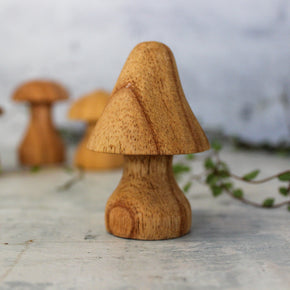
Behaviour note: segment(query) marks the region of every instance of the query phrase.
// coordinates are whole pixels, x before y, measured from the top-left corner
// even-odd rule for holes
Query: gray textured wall
[[[20,105],[11,103],[9,99],[13,88],[24,80],[41,77],[51,78],[61,81],[70,89],[72,98],[76,98],[82,94],[99,87],[112,89],[126,58],[133,47],[139,42],[147,40],[156,40],[164,42],[171,47],[175,55],[185,93],[193,110],[205,128],[221,129],[227,134],[239,136],[252,142],[268,141],[275,144],[289,139],[290,113],[290,0],[244,0],[152,1],[109,0],[105,1],[51,0],[47,1],[29,0],[0,0],[0,103],[6,110],[6,115],[0,119],[1,144],[14,146],[20,139],[27,122],[26,109]],[[72,124],[66,120],[67,103],[57,106],[55,112],[57,124],[65,126]]]

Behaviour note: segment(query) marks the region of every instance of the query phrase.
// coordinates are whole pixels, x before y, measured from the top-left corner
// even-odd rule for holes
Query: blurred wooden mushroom
[[[17,88],[13,95],[13,100],[26,102],[30,103],[31,113],[30,123],[29,124],[28,129],[24,138],[18,149],[19,158],[20,164],[31,166],[55,164],[63,162],[65,158],[65,147],[59,135],[52,122],[51,114],[52,104],[57,101],[68,99],[68,92],[60,84],[51,81],[35,80],[23,84]]]
[[[89,141],[88,148],[98,152],[106,152],[126,155],[123,176],[118,186],[107,202],[105,216],[107,231],[117,236],[136,239],[151,240],[167,239],[181,236],[189,232],[191,227],[191,209],[188,201],[178,186],[174,178],[172,167],[172,155],[200,152],[209,149],[209,144],[205,134],[198,122],[185,98],[179,77],[174,57],[171,51],[166,45],[156,42],[145,42],[136,46],[129,56],[121,72],[111,96],[110,100],[97,124]]]
[[[87,149],[87,144],[90,136],[95,126],[97,121],[101,115],[104,109],[107,104],[110,94],[102,90],[98,90],[84,96],[72,104],[72,105],[69,111],[69,118],[72,119],[85,121],[87,124],[85,135],[83,139],[79,145],[76,152],[74,160],[75,166],[81,168],[88,170],[99,170],[116,168],[120,167],[123,163],[123,156],[119,155],[101,153],[97,153]]]

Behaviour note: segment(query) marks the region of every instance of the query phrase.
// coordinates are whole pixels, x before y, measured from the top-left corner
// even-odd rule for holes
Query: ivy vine
[[[260,208],[279,208],[285,206],[290,211],[290,187],[290,169],[262,179],[257,179],[257,178],[261,170],[254,170],[242,176],[232,173],[227,163],[221,159],[220,152],[223,146],[218,142],[213,142],[211,145],[212,150],[209,156],[205,157],[203,164],[204,170],[201,174],[195,175],[190,175],[187,181],[183,187],[183,190],[186,194],[191,188],[194,180],[197,180],[207,185],[210,189],[213,196],[216,197],[225,194],[245,204]],[[281,185],[276,192],[288,199],[286,201],[275,203],[275,198],[271,197],[267,198],[260,203],[251,200],[246,197],[243,189],[234,185],[234,180],[238,180],[246,183],[257,184],[264,183],[277,178],[281,183]],[[178,176],[191,172],[191,166],[181,162],[174,164],[173,169],[175,175]],[[194,160],[195,156],[192,154],[184,156],[188,160]]]

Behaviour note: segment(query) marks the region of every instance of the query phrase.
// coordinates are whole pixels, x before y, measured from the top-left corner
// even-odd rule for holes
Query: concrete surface
[[[104,226],[104,208],[107,199],[116,186],[121,176],[121,171],[97,173],[87,173],[82,180],[66,191],[58,192],[57,187],[70,179],[70,175],[62,168],[43,169],[35,173],[15,168],[12,151],[8,149],[1,152],[4,173],[0,177],[0,289],[138,289],[289,289],[290,281],[290,213],[283,209],[270,210],[256,209],[241,204],[225,196],[214,199],[204,185],[195,184],[188,196],[192,206],[193,218],[192,232],[182,238],[164,241],[139,241],[117,238],[106,233]],[[289,159],[257,153],[243,153],[227,149],[222,156],[231,164],[234,171],[238,173],[244,173],[254,168],[263,168],[263,176],[289,168]],[[248,196],[259,201],[266,196],[279,196],[276,192],[277,183],[271,182],[264,186],[245,186]],[[199,170],[199,160],[194,163],[196,174]]]
[[[217,1],[203,0],[140,1],[122,0],[93,1],[89,0],[52,0],[48,1],[30,0],[0,0],[0,105],[5,107],[7,115],[0,119],[0,132],[6,133],[5,143],[10,146],[18,141],[26,125],[26,111],[23,106],[14,104],[9,100],[12,92],[18,84],[28,79],[44,77],[58,80],[66,85],[74,98],[97,88],[112,90],[123,65],[129,53],[138,42],[154,40],[163,42],[170,46],[175,55],[185,93],[193,110],[205,128],[223,130],[226,134],[238,136],[252,142],[269,142],[276,144],[283,140],[289,142],[290,112],[290,40],[290,0],[221,0]],[[70,104],[66,103],[57,107],[55,111],[58,126],[71,126],[65,115]]]

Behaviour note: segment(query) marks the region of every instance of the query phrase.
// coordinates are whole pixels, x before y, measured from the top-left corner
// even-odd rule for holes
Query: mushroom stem
[[[102,153],[98,153],[87,149],[87,144],[89,139],[96,124],[96,122],[88,122],[85,134],[76,151],[74,162],[76,167],[88,170],[103,170],[107,169],[118,168],[122,166],[123,162],[123,156],[119,155]]]
[[[31,166],[49,164],[59,163],[64,161],[64,146],[62,141],[60,137],[53,124],[51,117],[51,109],[52,107],[50,103],[42,103],[38,104],[31,104],[31,117],[26,134],[19,148],[19,159],[22,164]]]
[[[151,155],[147,156],[143,155],[125,155],[125,164],[122,178],[118,186],[107,202],[105,215],[107,231],[119,237],[148,240],[158,240],[178,237],[184,235],[190,231],[191,223],[191,208],[187,199],[176,183],[173,173],[172,166],[172,155],[155,156]]]

